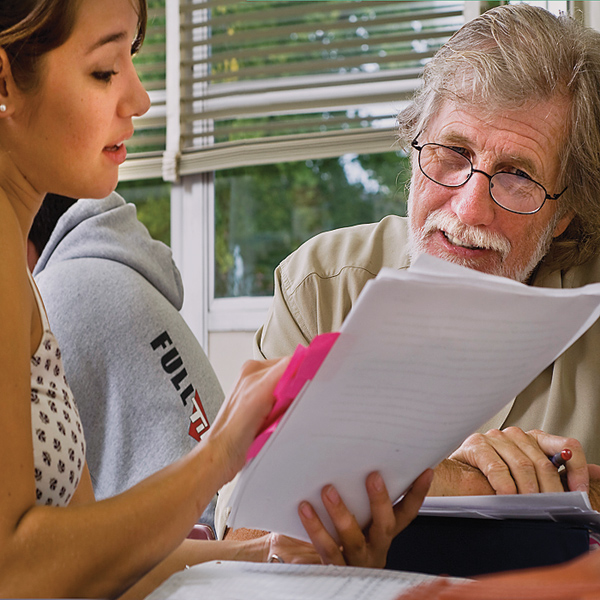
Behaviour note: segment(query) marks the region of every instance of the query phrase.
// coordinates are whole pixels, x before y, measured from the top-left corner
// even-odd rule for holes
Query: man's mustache
[[[483,249],[495,251],[504,259],[508,256],[511,250],[511,245],[509,240],[500,234],[481,228],[466,225],[452,215],[438,210],[428,215],[424,224],[421,229],[423,238],[432,234],[440,230],[460,240],[462,244]]]

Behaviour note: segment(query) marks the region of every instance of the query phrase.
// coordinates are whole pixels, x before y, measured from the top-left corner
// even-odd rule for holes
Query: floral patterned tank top
[[[79,483],[85,460],[85,441],[78,411],[71,391],[67,383],[61,358],[61,354],[56,340],[50,329],[46,313],[37,288],[30,276],[43,326],[43,334],[41,342],[31,361],[31,406],[36,492],[36,503],[42,505],[67,506]]]

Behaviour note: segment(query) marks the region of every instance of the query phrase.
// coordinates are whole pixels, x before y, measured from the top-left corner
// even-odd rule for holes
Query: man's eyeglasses
[[[442,186],[451,188],[463,186],[475,172],[486,176],[489,181],[489,193],[494,202],[505,210],[515,213],[528,215],[538,212],[548,199],[556,200],[566,191],[567,187],[558,194],[550,195],[542,185],[525,175],[507,172],[500,172],[490,175],[473,167],[472,161],[454,148],[434,143],[429,143],[419,146],[417,142],[420,133],[411,143],[412,147],[419,152],[418,162],[421,171],[428,179]]]

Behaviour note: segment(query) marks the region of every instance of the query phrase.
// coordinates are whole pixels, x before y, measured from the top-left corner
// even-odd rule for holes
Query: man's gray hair
[[[543,9],[525,4],[501,6],[488,11],[464,25],[440,50],[424,69],[422,88],[416,93],[413,103],[398,116],[400,142],[406,146],[426,126],[446,100],[487,110],[492,114],[498,110],[518,107],[532,101],[542,101],[563,95],[571,101],[569,123],[565,123],[565,139],[559,141],[560,157],[559,189],[548,191],[556,194],[568,185],[567,190],[558,201],[561,215],[571,212],[575,215],[566,231],[554,241],[544,262],[554,269],[567,268],[584,262],[600,250],[600,34],[566,15],[555,16]]]

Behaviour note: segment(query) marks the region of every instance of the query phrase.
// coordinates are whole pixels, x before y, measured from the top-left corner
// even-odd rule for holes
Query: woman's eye
[[[117,74],[117,72],[113,70],[110,70],[106,71],[96,71],[92,73],[92,76],[96,79],[103,82],[108,83],[111,81],[113,76]]]

